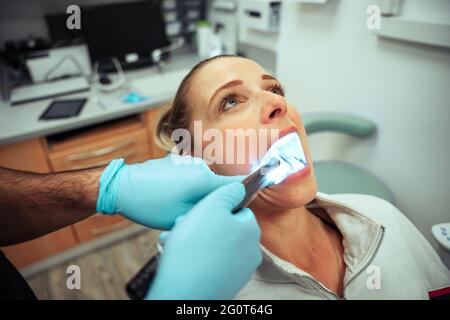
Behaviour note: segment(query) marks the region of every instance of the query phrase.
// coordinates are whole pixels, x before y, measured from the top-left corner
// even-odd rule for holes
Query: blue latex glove
[[[243,176],[228,177],[217,175],[211,171],[204,161],[195,157],[197,163],[193,163],[194,158],[187,156],[180,156],[172,154],[161,159],[152,160],[139,164],[126,165],[122,159],[113,160],[105,169],[100,178],[99,196],[97,202],[97,211],[109,214],[120,213],[129,219],[149,227],[161,229],[170,229],[173,225],[176,218],[186,213],[202,198],[214,190],[228,183],[242,180]]]
[[[246,283],[261,261],[262,257],[259,245],[260,231],[252,211],[246,207],[234,215],[230,212],[244,197],[246,188],[240,183],[233,183],[217,189],[202,200],[187,214],[178,220],[173,230],[167,233],[164,242],[164,250],[158,269],[146,299],[232,299]]]

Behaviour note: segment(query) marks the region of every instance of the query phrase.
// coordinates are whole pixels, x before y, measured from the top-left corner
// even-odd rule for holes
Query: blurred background
[[[384,198],[400,209],[422,233],[450,268],[449,237],[440,224],[450,222],[450,17],[450,0],[234,0],[37,0],[17,0],[0,2],[0,166],[39,172],[54,172],[100,166],[119,156],[133,163],[163,156],[153,140],[154,124],[162,107],[173,97],[180,81],[193,66],[204,58],[224,53],[241,55],[255,60],[280,80],[286,88],[288,101],[302,113],[316,165],[320,191],[328,193],[364,193]],[[2,249],[28,279],[39,298],[56,299],[126,298],[124,284],[153,253],[157,231],[145,229],[121,218],[96,214],[89,219],[35,240]],[[82,290],[69,290],[65,287],[66,269],[69,264],[80,264],[83,273]]]

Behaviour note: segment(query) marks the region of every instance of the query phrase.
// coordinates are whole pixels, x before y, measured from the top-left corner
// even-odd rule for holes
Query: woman
[[[298,132],[303,145],[308,165],[305,169],[287,179],[280,184],[264,189],[250,205],[261,228],[261,245],[264,255],[263,262],[247,285],[242,289],[237,298],[248,299],[391,299],[400,298],[425,299],[436,290],[449,286],[450,280],[449,272],[432,248],[414,226],[394,207],[385,201],[372,196],[351,194],[341,195],[328,195],[318,192],[311,155],[301,117],[294,107],[288,105],[281,84],[254,61],[236,56],[218,56],[199,63],[182,81],[172,105],[162,117],[157,127],[157,137],[166,150],[172,150],[174,143],[171,138],[176,129],[187,129],[193,136],[195,123],[201,123],[203,132],[209,129],[219,130],[226,137],[225,131],[231,129],[279,130],[281,136],[290,132]],[[250,173],[252,169],[251,161],[262,156],[251,149],[242,150],[235,149],[246,154],[247,163],[210,163],[211,170],[223,175],[242,175]],[[231,152],[224,147],[223,153]],[[202,141],[204,147],[209,141]]]

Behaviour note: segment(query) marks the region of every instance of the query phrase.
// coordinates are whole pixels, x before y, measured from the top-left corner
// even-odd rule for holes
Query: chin
[[[317,183],[313,172],[311,171],[307,177],[297,181],[287,181],[280,184],[269,187],[261,191],[257,198],[253,202],[251,206],[254,210],[262,209],[266,211],[269,209],[274,211],[292,209],[303,207],[314,199],[317,193]]]

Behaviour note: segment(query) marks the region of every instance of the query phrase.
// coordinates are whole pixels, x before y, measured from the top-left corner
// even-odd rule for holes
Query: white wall
[[[364,116],[377,122],[379,133],[370,140],[360,141],[335,134],[325,133],[310,137],[309,141],[315,159],[338,159],[357,164],[377,174],[393,191],[397,199],[397,207],[406,214],[436,248],[430,229],[433,224],[450,220],[450,50],[446,49],[377,38],[366,27],[366,7],[377,2],[368,0],[330,0],[324,5],[303,4],[284,2],[277,60],[277,75],[286,86],[288,98],[301,112],[312,111],[342,111]],[[437,12],[449,11],[445,19],[449,22],[450,0],[439,0],[433,4],[442,6]],[[423,8],[414,9],[414,3],[407,2],[407,14],[419,16]],[[450,267],[450,254],[442,250],[437,250],[446,263]],[[425,20],[429,20],[433,10],[427,10]]]

